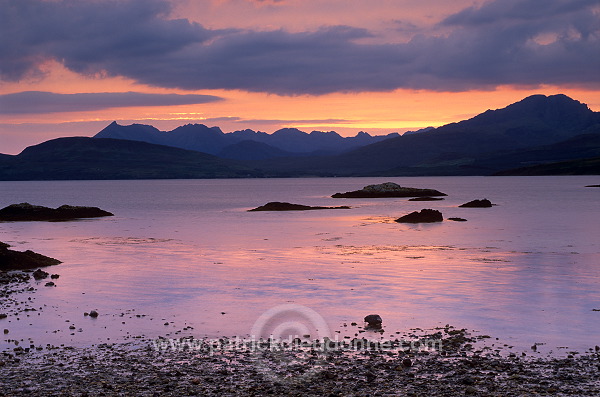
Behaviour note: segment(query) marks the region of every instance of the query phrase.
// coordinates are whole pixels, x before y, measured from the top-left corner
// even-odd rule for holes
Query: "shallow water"
[[[0,182],[0,206],[23,201],[53,207],[64,204],[97,206],[114,213],[116,217],[70,222],[0,223],[0,239],[20,250],[29,249],[64,261],[47,271],[61,275],[53,289],[40,282],[35,293],[21,294],[40,310],[0,320],[0,327],[11,330],[0,343],[0,349],[11,345],[10,339],[31,339],[36,344],[86,345],[135,337],[247,335],[264,312],[281,304],[292,303],[312,309],[325,319],[331,330],[353,335],[357,327],[343,327],[373,312],[382,315],[386,332],[405,331],[415,327],[428,328],[449,324],[501,338],[502,342],[522,348],[543,342],[546,350],[558,351],[560,346],[579,351],[599,344],[600,292],[600,189],[583,186],[598,183],[598,177],[454,177],[114,181]],[[410,202],[405,199],[331,199],[331,194],[391,180],[404,186],[435,188],[449,194],[443,202]],[[245,211],[270,201],[286,201],[310,205],[350,205],[353,209],[274,213]],[[440,224],[408,225],[392,222],[396,217],[424,208],[439,209],[447,217],[464,217],[468,222],[445,221]],[[462,209],[457,205],[484,196],[498,205],[487,209]],[[101,314],[96,320],[82,315],[94,308]]]

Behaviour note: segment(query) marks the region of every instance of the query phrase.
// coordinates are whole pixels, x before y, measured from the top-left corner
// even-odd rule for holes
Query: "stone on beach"
[[[365,317],[364,320],[367,324],[366,329],[381,329],[382,327],[382,318],[377,314],[370,314]]]
[[[330,197],[337,198],[374,198],[397,197],[421,197],[442,196],[446,196],[446,194],[433,189],[428,189],[407,187],[403,187],[393,182],[388,182],[380,184],[368,185],[359,190],[342,193],[336,193]]]

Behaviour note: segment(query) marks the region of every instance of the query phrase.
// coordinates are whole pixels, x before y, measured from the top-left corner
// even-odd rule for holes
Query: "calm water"
[[[600,189],[583,186],[598,183],[598,177],[431,177],[427,178],[376,178],[19,182],[0,182],[0,206],[21,202],[50,206],[65,204],[98,206],[117,215],[111,218],[58,223],[29,222],[0,224],[0,239],[20,250],[29,249],[64,261],[49,271],[61,274],[54,289],[39,283],[37,292],[25,294],[40,311],[0,320],[0,327],[11,330],[0,343],[0,349],[8,346],[6,339],[32,339],[36,343],[82,345],[121,340],[134,336],[155,337],[159,335],[231,336],[248,334],[258,317],[267,310],[283,303],[294,303],[311,308],[325,318],[330,328],[350,334],[357,330],[342,326],[375,312],[383,316],[386,331],[406,331],[415,327],[427,328],[450,324],[498,337],[505,343],[524,348],[543,342],[549,351],[561,347],[580,350],[600,343],[600,294]],[[390,180],[405,186],[436,188],[449,194],[444,202],[409,202],[405,199],[331,199],[330,194]],[[465,217],[469,222],[406,226],[392,221],[399,216],[424,208],[436,208],[447,217]],[[285,201],[313,205],[351,205],[353,209],[275,213],[245,211],[269,201]],[[456,205],[485,196],[498,205],[489,209],[461,209]],[[93,308],[101,314],[95,321],[82,315]]]

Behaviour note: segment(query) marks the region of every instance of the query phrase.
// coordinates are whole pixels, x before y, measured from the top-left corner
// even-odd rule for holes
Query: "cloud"
[[[492,0],[478,7],[470,7],[448,17],[438,25],[447,35],[420,32],[407,42],[393,44],[365,43],[374,34],[366,30],[348,26],[329,26],[313,31],[292,33],[284,30],[260,31],[232,29],[212,30],[184,19],[169,19],[170,6],[166,0],[108,0],[80,1],[0,0],[0,58],[0,72],[3,79],[18,80],[40,72],[40,64],[49,59],[57,60],[73,71],[85,74],[101,73],[113,76],[124,76],[152,86],[186,89],[228,89],[291,95],[318,95],[337,92],[389,91],[399,88],[422,89],[441,91],[464,91],[472,89],[492,89],[501,85],[559,85],[600,86],[600,16],[596,0]]]
[[[216,96],[204,95],[154,94],[139,93],[135,92],[100,93],[59,94],[50,92],[28,91],[17,93],[0,95],[0,114],[22,114],[45,113],[91,111],[110,108],[142,106],[164,106],[198,104],[214,102],[222,99]]]

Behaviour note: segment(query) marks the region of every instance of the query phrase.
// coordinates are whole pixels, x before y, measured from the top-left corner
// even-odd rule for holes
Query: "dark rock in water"
[[[39,254],[29,250],[22,252],[8,249],[9,245],[5,243],[0,243],[0,270],[4,271],[11,270],[22,270],[54,265],[61,263],[59,260]],[[40,275],[45,272],[40,271],[36,274]],[[34,272],[34,278],[36,273]]]
[[[100,315],[99,314],[96,310],[93,310],[89,312],[89,316],[92,318],[96,318]]]
[[[51,281],[49,283],[48,281],[45,285],[45,286],[50,287],[56,286],[55,285],[55,283]]]
[[[458,207],[467,208],[487,208],[492,207],[492,204],[490,200],[486,199],[481,199],[483,200],[473,200],[464,204],[463,204]]]
[[[436,197],[424,196],[426,197],[417,197],[409,199],[408,201],[437,201],[444,200],[444,198]]]
[[[309,206],[305,205],[295,204],[284,202],[270,202],[262,206],[249,210],[249,212],[256,211],[300,211],[311,210],[334,209],[350,209],[350,206],[325,207],[321,206]]]
[[[452,218],[448,218],[448,220],[459,222],[466,222],[467,220],[467,219],[456,217],[450,217]]]
[[[375,314],[370,314],[365,317],[364,320],[367,324],[366,329],[381,329],[382,327],[382,319],[379,315]]]
[[[442,222],[443,218],[441,211],[430,209],[422,209],[420,212],[416,211],[401,217],[395,220],[396,222],[403,223],[423,223]]]
[[[8,317],[7,314],[1,313],[0,313],[0,319],[4,319]]]
[[[584,187],[600,187],[600,185],[587,185]]]
[[[334,198],[374,198],[397,197],[407,197],[446,196],[446,194],[433,189],[423,189],[419,188],[403,187],[395,183],[389,182],[365,186],[363,189],[342,193],[337,193],[331,196]]]
[[[406,358],[402,360],[402,365],[407,368],[412,366],[412,360],[410,358]]]
[[[64,205],[54,209],[47,207],[34,205],[27,203],[22,203],[18,204],[13,204],[1,209],[0,210],[0,221],[64,221],[85,218],[93,218],[98,217],[113,216],[113,214],[95,207],[76,206]]]
[[[51,279],[57,279],[61,276],[58,274],[52,274],[51,277]]]
[[[47,278],[49,275],[50,274],[40,269],[35,270],[32,275],[35,278],[33,279],[39,280]]]

